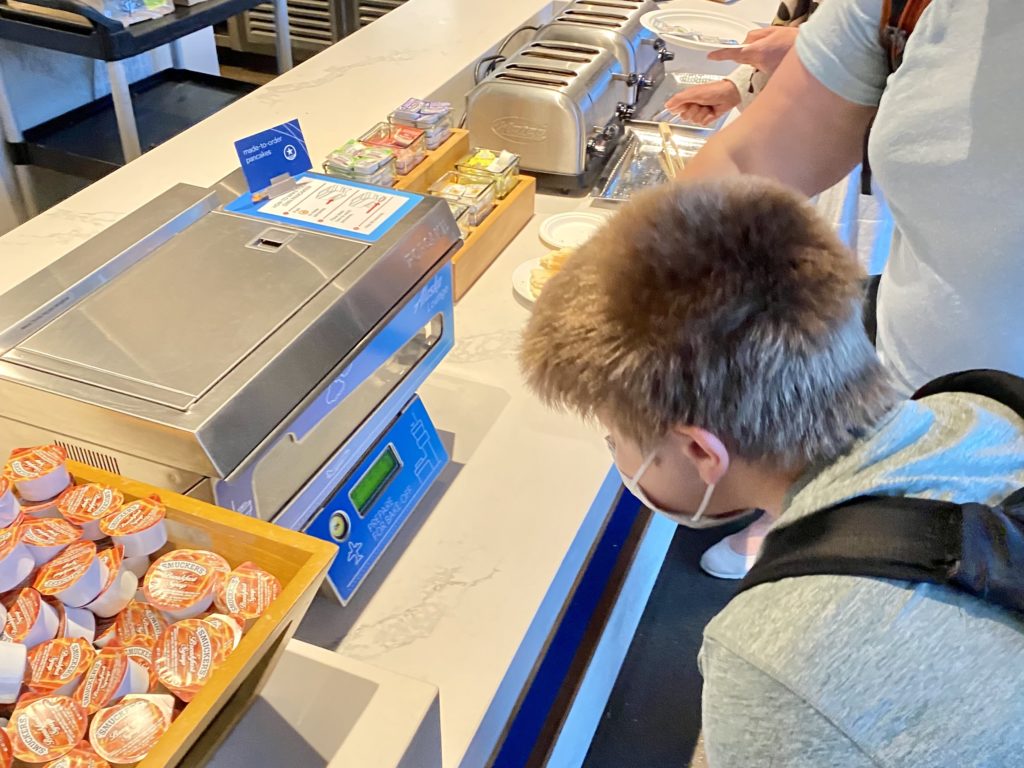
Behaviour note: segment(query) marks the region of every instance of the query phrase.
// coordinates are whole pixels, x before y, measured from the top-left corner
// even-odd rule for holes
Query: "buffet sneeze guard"
[[[131,477],[323,537],[355,551],[355,556],[337,558],[329,582],[346,602],[448,459],[415,391],[454,343],[451,257],[461,235],[444,201],[311,176],[306,182],[350,199],[354,213],[371,222],[374,209],[397,211],[386,221],[352,233],[316,223],[316,212],[292,221],[242,206],[244,181],[239,171],[210,189],[178,184],[0,298],[0,447],[56,441],[74,457]]]

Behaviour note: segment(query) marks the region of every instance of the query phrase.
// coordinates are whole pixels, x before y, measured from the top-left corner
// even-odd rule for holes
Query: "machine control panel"
[[[339,545],[339,552],[328,573],[327,581],[344,606],[348,602],[449,460],[447,454],[420,398],[413,397],[370,450],[358,463],[306,528],[305,533]]]

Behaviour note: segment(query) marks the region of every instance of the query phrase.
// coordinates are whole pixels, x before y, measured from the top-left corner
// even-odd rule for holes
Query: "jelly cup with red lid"
[[[89,642],[80,638],[58,638],[38,645],[29,652],[27,656],[28,668],[26,683],[32,692],[71,695],[89,670],[96,656],[96,652]]]
[[[59,498],[57,506],[61,515],[70,522],[82,528],[84,538],[94,541],[101,539],[105,534],[100,530],[99,523],[101,519],[120,510],[124,502],[123,494],[116,489],[97,483],[69,487]]]
[[[134,693],[146,693],[149,689],[149,672],[137,662],[131,659],[124,649],[108,647],[98,651],[92,664],[73,694],[74,698],[90,715],[102,708],[120,701],[124,696]]]
[[[99,523],[100,531],[124,548],[124,557],[133,558],[154,553],[167,543],[167,535],[165,522],[166,508],[157,495],[125,503],[120,510],[101,519]]]
[[[41,643],[54,639],[57,635],[60,624],[58,612],[54,607],[44,600],[38,591],[33,588],[26,587],[9,594],[4,598],[8,613],[1,640],[7,642],[21,643],[30,649]]]
[[[47,445],[13,450],[5,467],[5,474],[11,479],[19,496],[26,501],[43,501],[55,497],[71,484],[71,478],[66,466],[67,456],[66,451],[58,445]]]
[[[395,153],[397,174],[407,174],[426,157],[426,145],[424,132],[420,129],[409,126],[392,124],[388,122],[382,122],[377,124],[361,137],[360,141],[369,146],[386,147]]]
[[[51,762],[74,749],[84,737],[88,723],[88,716],[83,708],[70,696],[50,695],[36,698],[29,698],[14,711],[8,729],[13,753],[18,760],[34,764]]]
[[[20,526],[20,536],[21,540],[31,553],[37,565],[42,566],[53,559],[71,544],[81,539],[82,529],[61,518],[32,518],[23,520]]]
[[[40,567],[35,579],[34,586],[43,595],[56,598],[66,605],[73,607],[82,607],[94,600],[100,594],[107,580],[107,567],[98,554],[94,541],[80,540],[71,544],[52,560]]]
[[[162,611],[169,617],[176,620],[195,617],[207,611],[223,581],[230,572],[230,565],[220,556],[210,551],[181,549],[170,552],[157,559],[151,566],[144,581],[143,590],[147,602]]]

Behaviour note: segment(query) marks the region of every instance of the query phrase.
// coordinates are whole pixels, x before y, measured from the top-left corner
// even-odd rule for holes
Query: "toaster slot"
[[[529,50],[521,52],[521,57],[526,57],[574,63],[589,63],[593,59],[583,56],[575,56],[563,53],[556,52]]]
[[[616,9],[634,10],[638,7],[639,3],[632,5],[627,4],[623,2],[616,2],[613,0],[585,0],[585,2],[580,4],[579,8],[585,12],[592,7]]]
[[[621,23],[628,21],[628,16],[610,12],[605,12],[587,9],[577,10],[571,8],[564,11],[563,16],[570,17],[577,17],[579,16],[592,17],[610,22]]]
[[[579,12],[566,12],[566,14],[558,18],[557,21],[603,28],[608,29],[618,29],[622,27],[622,23],[596,15],[577,13]]]
[[[493,76],[495,79],[534,85],[558,88],[564,88],[568,87],[569,83],[565,81],[561,81],[546,79],[541,77],[522,74],[520,73],[501,72]]]
[[[536,74],[561,78],[573,78],[577,76],[577,73],[566,70],[529,64],[512,63],[505,66],[503,70],[507,72],[512,70],[525,73],[529,75]]]
[[[549,51],[556,51],[579,55],[585,55],[596,56],[602,52],[598,49],[575,44],[571,45],[567,44],[561,44],[554,42],[538,41],[531,44],[528,50],[534,50],[541,49]]]

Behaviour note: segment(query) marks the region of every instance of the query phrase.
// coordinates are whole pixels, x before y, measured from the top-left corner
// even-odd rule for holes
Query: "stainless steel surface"
[[[426,275],[437,269],[458,241],[459,231],[446,204],[427,198],[370,248],[349,239],[274,224],[292,237],[273,253],[248,246],[272,225],[210,208],[217,195],[181,184],[0,298],[0,337],[13,342],[0,360],[0,407],[6,418],[48,431],[74,429],[74,440],[97,445],[116,456],[126,455],[203,476],[227,477],[261,443],[286,427],[286,416],[331,381],[324,378],[355,350]],[[245,186],[240,171],[217,186],[223,203]]]
[[[595,46],[611,51],[618,61],[623,72],[637,75],[636,82],[631,91],[630,102],[635,103],[642,101],[645,93],[659,84],[664,76],[665,44],[639,22],[643,14],[659,9],[654,0],[579,0],[569,5],[550,22],[538,31],[536,39],[566,41]]]
[[[549,40],[539,40],[528,44],[510,57],[493,73],[471,91],[468,97],[467,124],[473,144],[512,151],[521,156],[521,168],[530,172],[575,177],[587,173],[590,157],[603,139],[613,141],[618,132],[619,120],[630,103],[630,86],[627,73],[611,51],[596,46]]]
[[[627,128],[626,136],[610,165],[608,173],[594,196],[598,199],[613,202],[624,202],[640,190],[666,183],[667,179],[660,157],[663,145],[657,124],[645,123],[630,123]],[[696,154],[706,141],[708,134],[678,126],[671,126],[674,147],[684,160]]]

